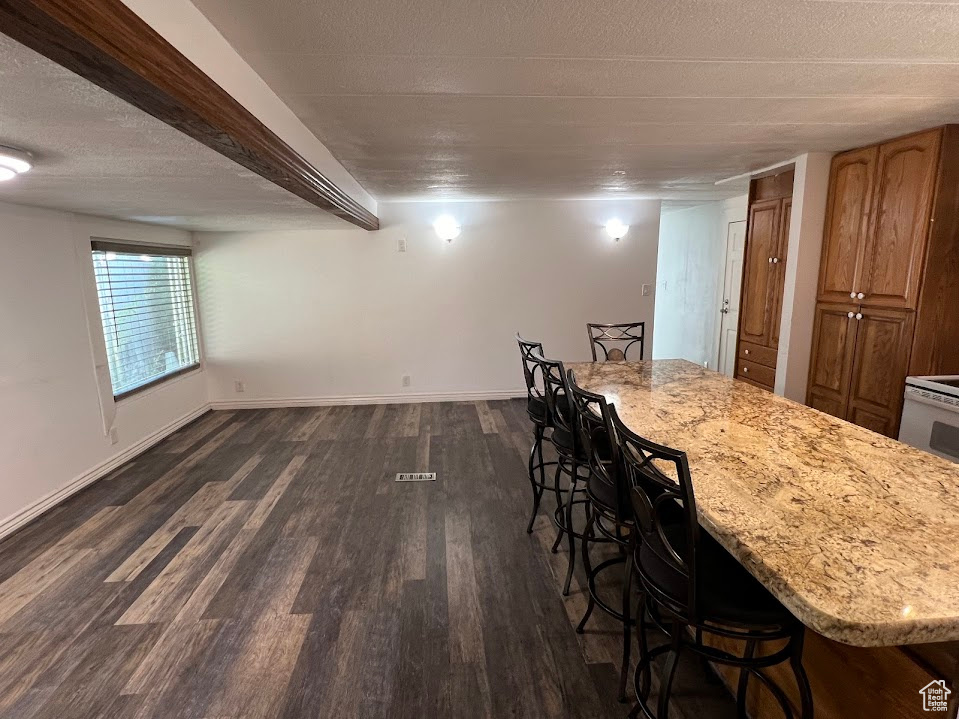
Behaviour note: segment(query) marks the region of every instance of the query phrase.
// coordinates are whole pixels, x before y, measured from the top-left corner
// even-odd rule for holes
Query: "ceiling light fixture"
[[[627,234],[629,230],[629,225],[624,224],[621,220],[615,218],[608,221],[605,228],[608,235],[617,242]]]
[[[436,219],[433,225],[434,230],[439,238],[449,243],[461,234],[461,227],[454,217],[450,215],[442,215]]]
[[[29,153],[10,147],[0,146],[0,181],[10,180],[19,174],[29,171],[32,167],[32,157]]]

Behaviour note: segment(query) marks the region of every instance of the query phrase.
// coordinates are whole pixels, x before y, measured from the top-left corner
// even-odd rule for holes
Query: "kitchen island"
[[[804,658],[817,699],[817,717],[896,716],[923,715],[916,681],[942,679],[956,686],[956,642],[959,638],[959,466],[820,412],[680,359],[631,363],[586,363],[569,365],[581,387],[605,395],[628,427],[653,441],[684,450],[688,455],[701,525],[812,631]],[[853,697],[857,713],[826,713],[836,697],[824,696],[838,670],[845,693],[856,695],[860,673],[873,673],[878,682],[877,712],[867,709],[869,697]],[[889,697],[900,690],[894,683],[903,682],[903,710]]]

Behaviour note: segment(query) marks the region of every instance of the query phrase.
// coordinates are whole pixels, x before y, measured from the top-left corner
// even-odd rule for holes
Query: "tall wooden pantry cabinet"
[[[772,392],[775,383],[789,228],[791,213],[794,171],[790,169],[778,174],[755,179],[750,184],[749,207],[744,255],[740,313],[737,341],[737,357],[734,376]]]
[[[806,404],[894,438],[898,433],[906,375],[959,374],[959,125],[950,125],[838,154],[832,161]]]

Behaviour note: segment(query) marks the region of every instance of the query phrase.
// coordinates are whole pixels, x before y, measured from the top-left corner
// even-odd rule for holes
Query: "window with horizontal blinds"
[[[191,274],[191,252],[189,248],[140,246],[94,240],[92,244],[92,255],[101,316],[114,397],[119,399],[200,365]]]

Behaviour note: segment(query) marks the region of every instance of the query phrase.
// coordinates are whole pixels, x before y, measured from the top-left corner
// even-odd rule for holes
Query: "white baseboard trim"
[[[246,399],[212,400],[211,405],[214,410],[302,407],[346,405],[387,404],[493,400],[520,398],[526,397],[526,388],[512,390],[451,392],[443,393],[410,393],[379,395],[307,397]]]
[[[0,539],[9,535],[56,506],[85,487],[107,475],[114,470],[147,450],[171,434],[211,409],[207,403],[150,434],[126,449],[83,473],[60,488],[50,493],[0,522]]]

